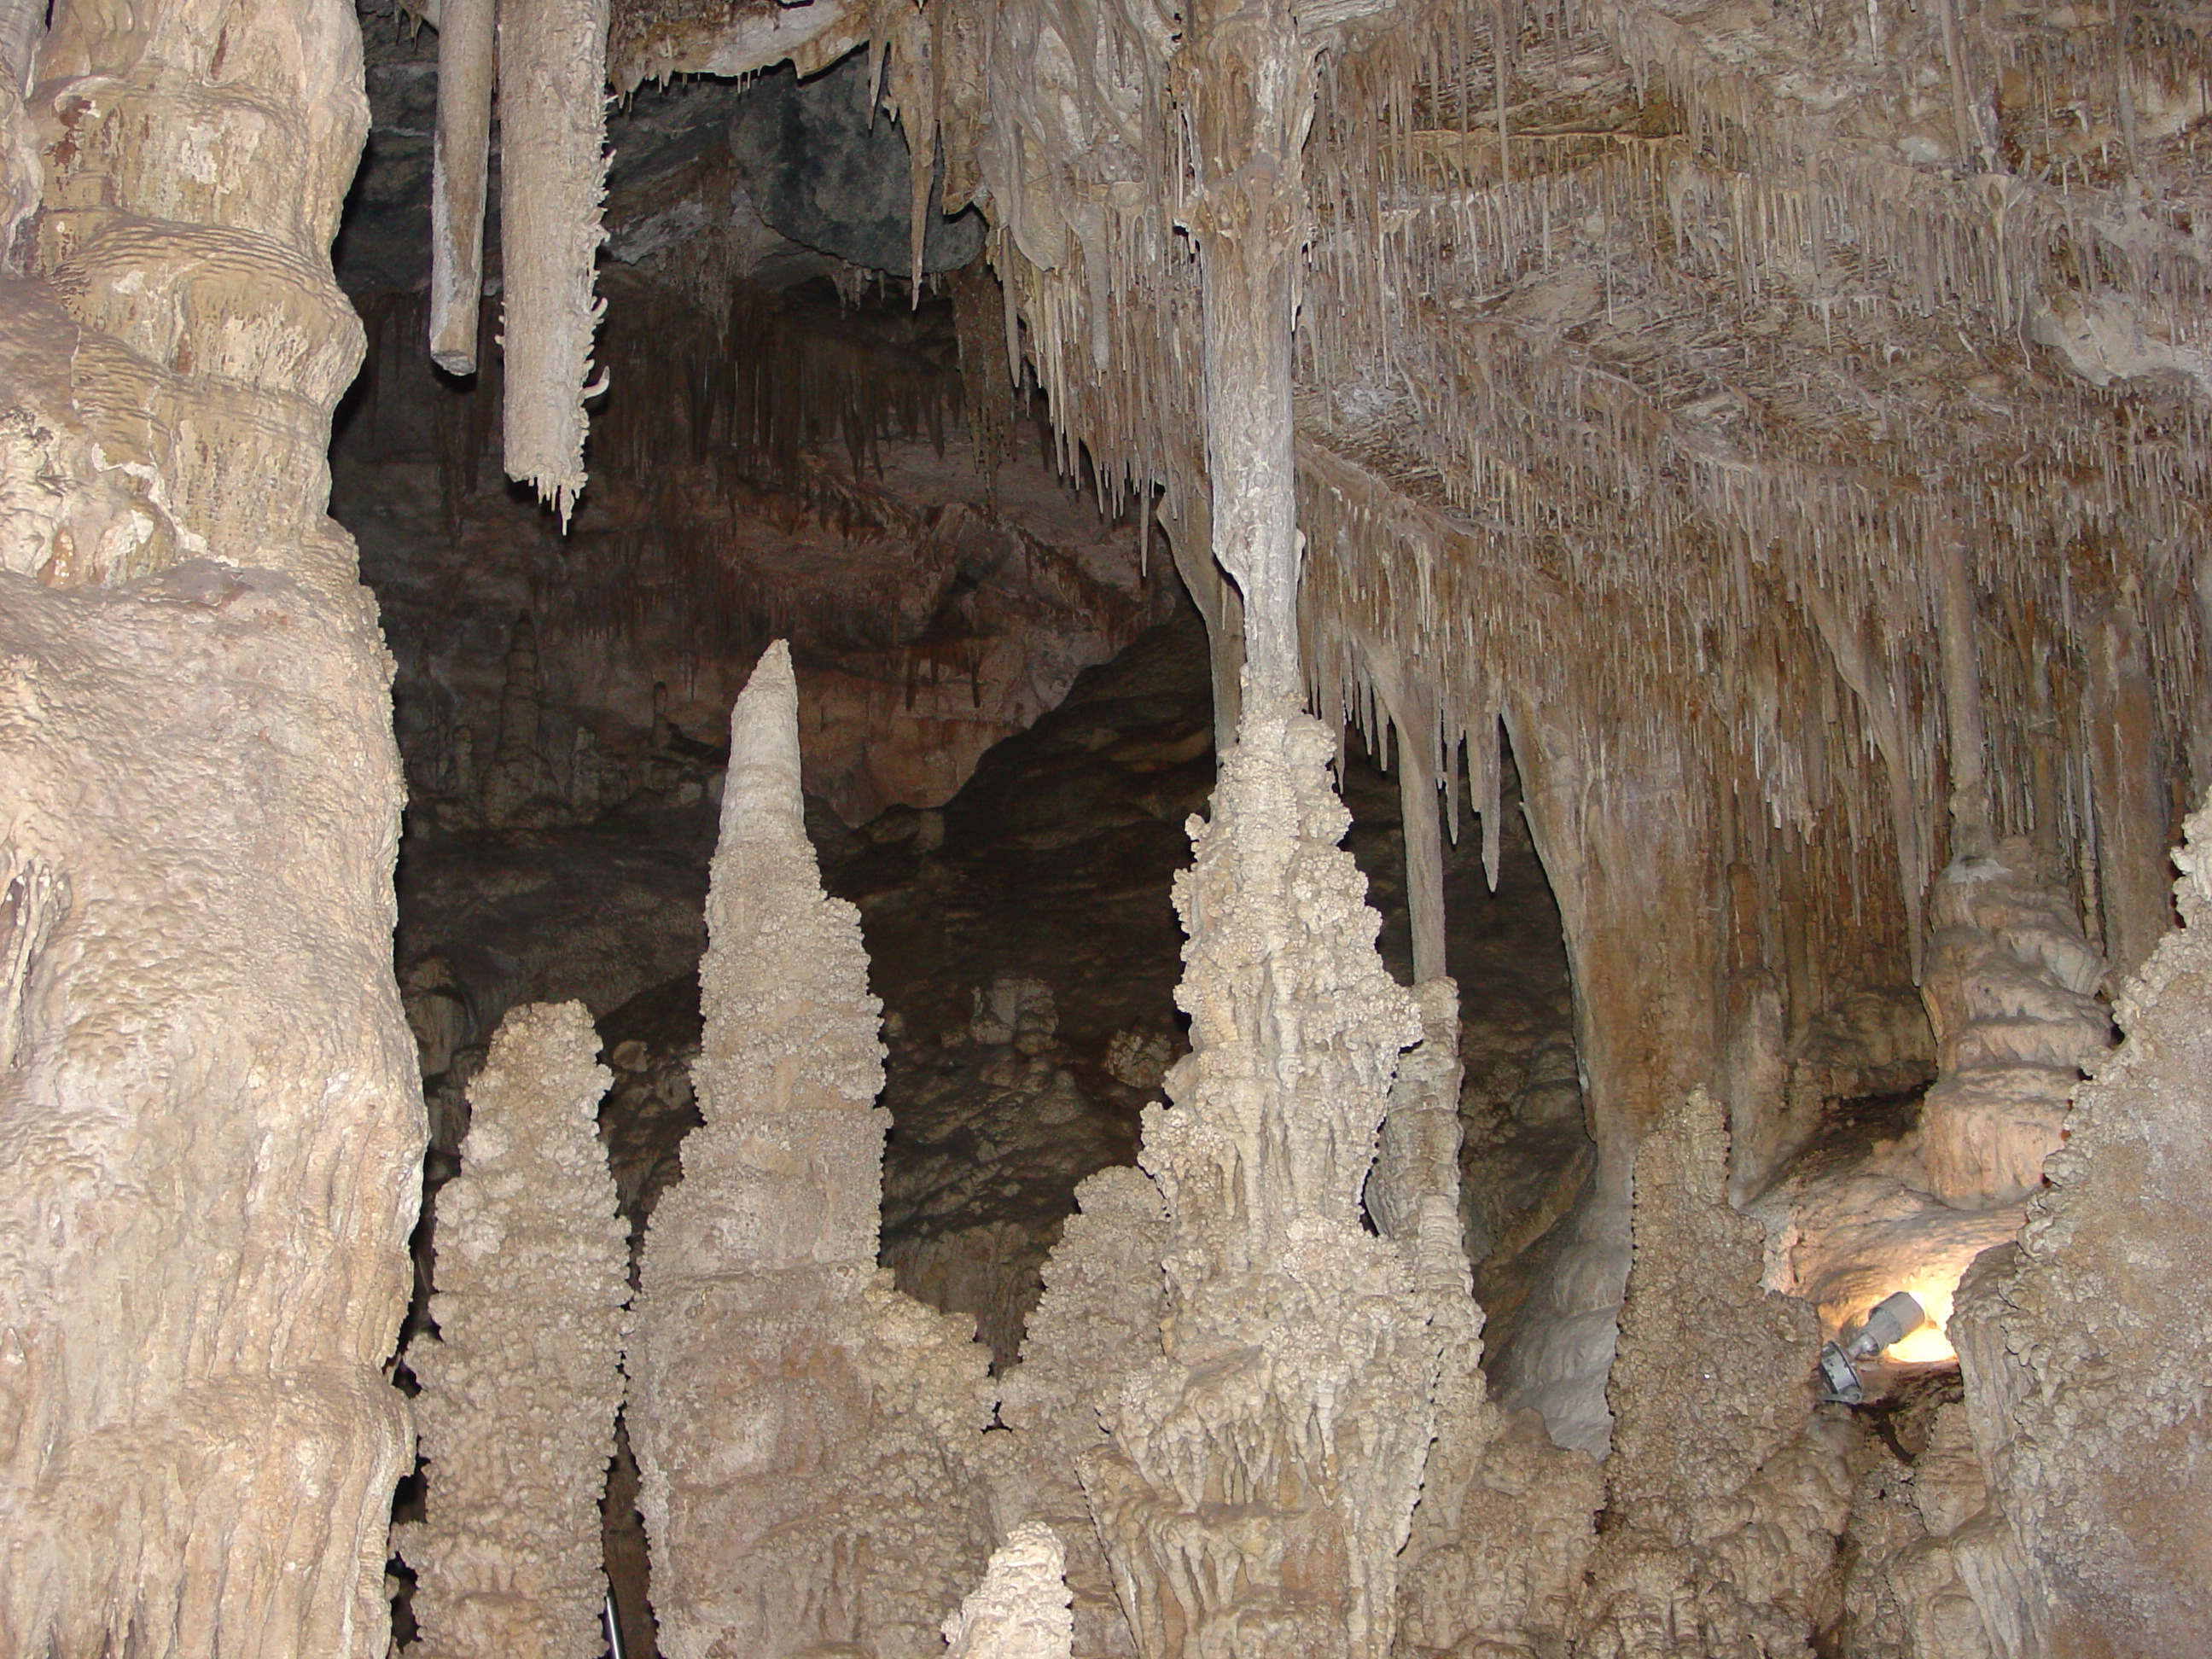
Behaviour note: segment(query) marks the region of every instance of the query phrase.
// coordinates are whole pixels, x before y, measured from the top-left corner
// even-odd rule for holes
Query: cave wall
[[[5,823],[6,1067],[0,1098],[13,1175],[6,1203],[6,1588],[0,1591],[0,1645],[18,1652],[368,1656],[389,1644],[382,1575],[392,1488],[412,1455],[406,1404],[385,1377],[404,1302],[423,1129],[414,1054],[390,970],[391,880],[402,789],[387,702],[391,667],[346,535],[325,515],[329,412],[361,358],[362,331],[332,279],[327,251],[366,123],[357,21],[347,5],[156,3],[54,8],[14,134],[35,149],[37,214],[21,228],[0,309],[9,502],[0,551],[7,691],[0,773]]]

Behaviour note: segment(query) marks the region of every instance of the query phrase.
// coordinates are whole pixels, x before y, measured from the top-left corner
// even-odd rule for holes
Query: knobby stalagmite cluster
[[[611,1073],[593,1062],[599,1042],[581,1004],[525,1006],[507,1016],[470,1091],[471,1127],[461,1149],[462,1173],[440,1190],[436,1204],[437,1290],[429,1308],[438,1337],[410,1343],[405,1358],[422,1389],[415,1402],[420,1454],[427,1462],[427,1520],[395,1528],[395,1550],[418,1575],[414,1605],[422,1659],[488,1659],[518,1653],[597,1659],[606,1581],[600,1562],[599,1507],[623,1388],[619,1363],[629,1293],[627,1237],[593,1121]]]

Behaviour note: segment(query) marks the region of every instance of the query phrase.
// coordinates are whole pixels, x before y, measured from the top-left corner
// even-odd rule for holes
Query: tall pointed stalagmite
[[[596,1127],[597,1106],[612,1075],[594,1061],[599,1042],[583,1004],[518,1007],[502,1023],[469,1093],[472,1113],[459,1174],[437,1196],[435,1339],[412,1343],[406,1357],[422,1388],[415,1405],[426,1472],[426,1520],[398,1528],[394,1543],[419,1577],[414,1601],[421,1659],[498,1659],[523,1653],[547,1659],[598,1659],[605,1589],[599,1504],[623,1386],[620,1362],[628,1289],[629,1240]]]
[[[438,367],[458,376],[476,373],[490,119],[492,107],[495,0],[444,0],[440,16],[437,101],[431,197],[431,274],[428,326],[430,355]]]
[[[894,1291],[876,1265],[882,1145],[888,1115],[872,1103],[883,1082],[883,1051],[855,909],[823,894],[803,821],[795,683],[787,646],[767,652],[732,713],[731,761],[708,907],[709,947],[700,972],[706,1024],[695,1082],[704,1124],[684,1144],[684,1180],[658,1206],[646,1243],[635,1328],[632,1425],[653,1561],[653,1600],[662,1651],[674,1659],[772,1659],[844,1644],[884,1659],[928,1659],[944,1650],[937,1623],[977,1578],[990,1540],[969,1463],[994,1407],[986,1352],[966,1339],[970,1322],[931,1311]]]
[[[605,58],[610,0],[513,0],[501,8],[498,52],[501,139],[501,235],[505,364],[503,421],[506,472],[552,504],[564,526],[586,481],[583,457],[593,334],[604,307],[594,296],[594,263],[604,234]]]

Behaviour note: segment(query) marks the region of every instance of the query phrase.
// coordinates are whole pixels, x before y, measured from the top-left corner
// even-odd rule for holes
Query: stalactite
[[[477,369],[478,320],[483,295],[482,249],[488,173],[496,0],[445,0],[440,16],[436,114],[431,195],[431,269],[428,323],[430,355],[440,368],[454,375],[472,375]]]
[[[424,1520],[397,1528],[394,1547],[417,1575],[414,1602],[422,1659],[495,1659],[525,1652],[553,1659],[595,1659],[603,1650],[600,1498],[623,1388],[620,1360],[628,1299],[629,1239],[597,1129],[597,1109],[612,1074],[594,1062],[599,1042],[582,1004],[520,1006],[504,1018],[468,1091],[471,1112],[459,1175],[440,1189],[436,1206],[435,1340],[417,1339],[405,1356],[422,1389],[414,1406],[427,1468]]]
[[[586,403],[605,387],[592,380],[592,341],[605,304],[594,297],[595,259],[605,235],[600,221],[605,177],[605,58],[610,0],[521,0],[501,7],[498,41],[501,159],[502,343],[505,355],[503,428],[506,471],[552,505],[564,530],[585,484]]]

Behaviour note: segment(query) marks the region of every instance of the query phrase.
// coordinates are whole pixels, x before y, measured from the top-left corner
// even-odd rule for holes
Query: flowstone
[[[994,1404],[985,1352],[966,1339],[972,1322],[935,1313],[894,1291],[875,1261],[884,1113],[872,1103],[882,1084],[882,1048],[855,909],[824,896],[802,817],[795,685],[787,647],[778,641],[766,653],[732,714],[732,758],[708,905],[709,945],[701,971],[706,1028],[694,1083],[704,1125],[684,1142],[684,1179],[658,1205],[643,1249],[630,1423],[653,1553],[653,1597],[661,1650],[672,1659],[778,1659],[831,1645],[884,1659],[932,1659],[943,1650],[937,1622],[976,1578],[990,1543],[975,1461]]]
[[[461,1150],[462,1172],[440,1189],[436,1203],[436,1290],[429,1307],[439,1336],[410,1344],[406,1358],[422,1389],[415,1407],[426,1472],[426,1520],[398,1528],[394,1547],[418,1575],[414,1602],[421,1659],[498,1659],[523,1653],[548,1659],[598,1659],[605,1593],[599,1504],[623,1392],[620,1358],[629,1293],[629,1241],[596,1127],[597,1106],[612,1075],[594,1061],[599,1042],[582,1003],[523,1006],[507,1015],[469,1091],[471,1124]]]

